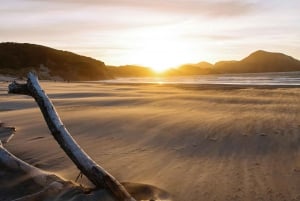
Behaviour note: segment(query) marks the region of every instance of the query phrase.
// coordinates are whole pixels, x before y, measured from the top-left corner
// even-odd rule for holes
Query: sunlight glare
[[[187,61],[192,61],[196,59],[194,58],[199,58],[199,56],[195,57],[195,51],[186,43],[180,37],[179,33],[176,33],[176,30],[169,29],[165,29],[161,28],[161,29],[152,31],[146,30],[139,34],[144,35],[138,42],[140,46],[136,51],[132,53],[134,55],[136,63],[140,65],[147,66],[151,68],[155,71],[159,73],[164,71],[170,68],[179,66]]]

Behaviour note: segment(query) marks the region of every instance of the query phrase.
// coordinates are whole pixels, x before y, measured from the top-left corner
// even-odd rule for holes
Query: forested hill
[[[25,43],[14,43],[8,42],[6,43],[0,43],[0,74],[7,74],[21,77],[26,75],[29,71],[33,70],[43,79],[58,79],[82,81],[83,80],[95,80],[108,79],[113,77],[111,73],[107,68],[103,62],[89,57],[83,56],[69,52],[55,49],[44,46]]]

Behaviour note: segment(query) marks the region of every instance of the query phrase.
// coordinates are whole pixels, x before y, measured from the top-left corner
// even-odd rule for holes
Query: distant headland
[[[300,71],[300,61],[290,56],[280,53],[276,53],[260,50],[254,52],[240,61],[220,61],[213,64],[204,61],[194,64],[186,64],[172,68],[158,75],[151,68],[136,65],[110,66],[101,61],[88,57],[76,54],[71,52],[59,50],[44,46],[26,43],[20,43],[6,42],[0,44],[0,74],[19,77],[23,77],[30,71],[35,71],[41,79],[67,80],[78,81],[112,79],[118,77],[139,77],[162,76],[181,76],[200,75],[215,74],[238,73],[252,73],[275,72],[279,72]]]

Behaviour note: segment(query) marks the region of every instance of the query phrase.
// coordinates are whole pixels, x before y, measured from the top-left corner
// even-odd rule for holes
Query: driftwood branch
[[[95,186],[100,188],[104,188],[108,190],[114,195],[117,200],[124,201],[135,201],[135,199],[129,194],[121,183],[120,183],[111,175],[95,162],[83,151],[73,138],[65,127],[54,107],[51,101],[41,87],[37,78],[33,73],[28,73],[28,79],[26,84],[21,84],[14,82],[8,86],[8,93],[21,94],[29,95],[33,97],[37,103],[52,134],[61,147],[70,158],[74,162],[77,167]]]
[[[13,170],[21,170],[21,171],[31,175],[31,177],[41,176],[45,176],[46,174],[37,168],[34,167],[16,157],[9,152],[5,149],[0,140],[0,163],[4,164],[8,167]],[[41,185],[45,185],[44,184],[40,182],[42,182],[46,179],[42,178],[37,182]]]
[[[43,200],[51,195],[61,193],[65,189],[70,186],[72,186],[72,183],[65,181],[57,176],[41,170],[21,160],[12,154],[3,147],[0,140],[0,166],[6,168],[15,172],[22,172],[22,174],[27,175],[27,177],[31,179],[37,184],[44,188],[33,194],[22,197],[13,201],[28,201]]]

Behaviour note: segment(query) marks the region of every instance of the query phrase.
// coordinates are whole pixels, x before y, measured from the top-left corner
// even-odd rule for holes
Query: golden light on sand
[[[246,200],[257,200],[257,196],[266,201],[272,196],[277,200],[291,200],[300,195],[298,190],[300,175],[299,149],[296,145],[299,134],[299,117],[300,107],[299,103],[300,89],[295,87],[268,86],[264,88],[243,86],[222,87],[218,85],[200,88],[184,85],[145,85],[88,83],[42,81],[42,85],[52,97],[65,121],[70,124],[78,142],[84,146],[88,153],[92,153],[95,161],[99,161],[126,181],[148,184],[168,192],[177,200],[189,201],[208,200],[232,200],[236,197]],[[36,105],[27,96],[7,94],[6,90],[0,90],[0,116],[12,125],[22,129],[7,147],[21,158],[27,158],[37,164],[42,164],[44,168],[69,180],[74,180],[78,174],[78,170],[60,149],[45,129],[45,124]],[[11,196],[24,195],[24,189],[29,189],[34,192],[38,191],[31,185],[24,186],[24,179],[29,176],[6,167],[0,156],[0,195]],[[63,194],[69,201],[84,196],[91,198],[91,194],[80,195],[76,189],[76,193]],[[134,191],[144,195],[158,191]],[[7,88],[7,84],[4,80],[0,85],[1,89]],[[87,185],[86,181],[80,180],[80,184]],[[184,179],[176,176],[184,174]],[[164,80],[157,78],[158,82]]]

